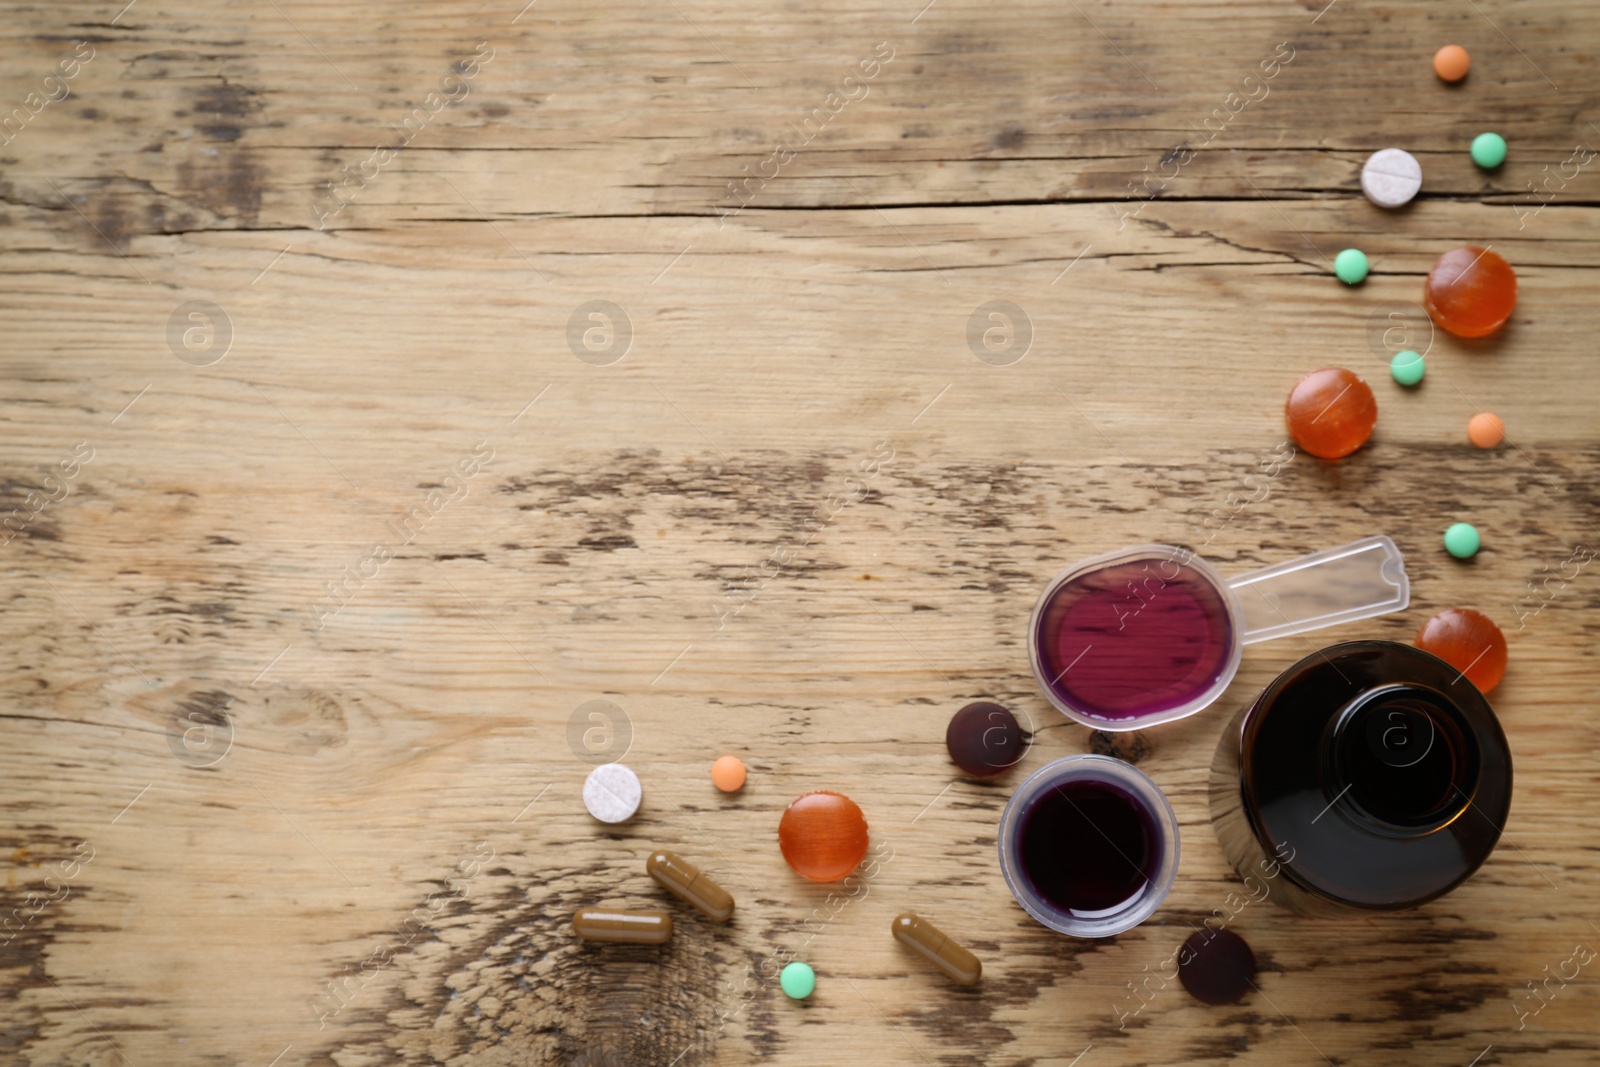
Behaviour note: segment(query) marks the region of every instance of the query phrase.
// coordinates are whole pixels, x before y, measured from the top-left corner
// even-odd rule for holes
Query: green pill
[[[1354,285],[1364,280],[1368,274],[1369,264],[1367,256],[1359,250],[1351,248],[1340,251],[1335,258],[1334,269],[1338,278],[1349,285]]]
[[[801,1000],[810,996],[815,990],[815,973],[809,965],[796,961],[784,966],[780,976],[780,984],[784,993],[792,999]]]
[[[1413,350],[1401,350],[1392,358],[1390,366],[1392,376],[1397,383],[1407,387],[1416,385],[1424,378],[1425,364],[1422,356]]]
[[[1467,559],[1472,557],[1478,552],[1480,545],[1480,534],[1473,525],[1458,522],[1448,527],[1444,535],[1444,545],[1448,553],[1457,559]]]
[[[1473,160],[1480,168],[1493,169],[1498,167],[1505,161],[1507,154],[1507,144],[1503,137],[1493,132],[1486,132],[1479,135],[1473,140],[1470,151]]]

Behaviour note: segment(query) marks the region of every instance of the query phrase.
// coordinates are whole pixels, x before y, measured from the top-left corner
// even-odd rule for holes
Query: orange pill
[[[1425,283],[1424,306],[1434,321],[1444,329],[1459,336],[1473,338],[1485,336],[1500,328],[1510,317],[1516,305],[1517,284],[1514,270],[1500,255],[1486,248],[1463,246],[1445,252],[1438,258]]]
[[[1436,53],[1433,59],[1433,67],[1437,76],[1445,82],[1458,82],[1466,76],[1470,68],[1470,56],[1462,46],[1452,44],[1441,47]]]
[[[1504,440],[1504,426],[1502,421],[1496,414],[1481,412],[1471,418],[1468,425],[1468,435],[1472,444],[1482,449],[1494,448]]]
[[[1417,647],[1443,660],[1459,671],[1482,692],[1487,693],[1499,684],[1507,668],[1508,652],[1506,639],[1496,624],[1486,616],[1472,609],[1447,609],[1428,620],[1419,631],[1415,643]]]
[[[1340,368],[1325,368],[1304,375],[1289,394],[1285,410],[1287,428],[1295,441],[1304,451],[1323,459],[1337,459],[1356,451],[1370,436],[1377,420],[1376,400],[1370,386],[1353,372]]]
[[[727,793],[738,791],[745,783],[747,775],[746,767],[738,757],[731,755],[726,755],[717,759],[712,765],[711,776],[714,786],[720,791]]]
[[[789,805],[781,818],[778,833],[780,848],[785,859],[796,873],[811,881],[830,882],[844,878],[859,865],[868,848],[868,827],[861,809],[847,797],[831,791],[818,791],[804,795]]]

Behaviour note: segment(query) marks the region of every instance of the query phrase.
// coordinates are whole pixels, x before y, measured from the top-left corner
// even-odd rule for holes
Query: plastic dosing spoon
[[[1189,549],[1149,543],[1086,559],[1059,573],[1042,592],[1030,619],[1029,655],[1033,673],[1050,702],[1073,720],[1103,731],[1133,730],[1189,716],[1213,703],[1231,682],[1239,666],[1243,646],[1406,609],[1409,602],[1409,583],[1400,551],[1388,536],[1377,535],[1227,579]]]

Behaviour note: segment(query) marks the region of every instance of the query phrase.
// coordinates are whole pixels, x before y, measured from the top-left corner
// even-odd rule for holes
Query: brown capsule
[[[951,939],[931,924],[912,913],[903,913],[892,921],[892,931],[896,939],[924,956],[957,983],[970,986],[978,983],[982,972],[981,962],[969,951]]]
[[[647,873],[664,888],[699,910],[715,922],[725,922],[731,917],[736,903],[731,895],[692,864],[672,852],[658,851],[650,855],[646,865]]]
[[[593,907],[578,909],[573,915],[572,926],[579,937],[593,941],[640,944],[663,944],[672,937],[673,925],[670,915],[660,911],[632,911]]]

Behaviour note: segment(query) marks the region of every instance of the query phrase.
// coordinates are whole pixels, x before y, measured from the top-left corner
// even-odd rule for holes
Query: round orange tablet
[[[720,791],[727,793],[738,791],[745,783],[747,774],[746,767],[738,757],[731,755],[726,755],[717,759],[712,765],[711,776],[714,786]]]
[[[1504,426],[1502,421],[1496,414],[1481,412],[1471,418],[1468,425],[1468,435],[1472,444],[1482,449],[1494,448],[1504,440]]]
[[[1305,374],[1289,394],[1285,410],[1287,428],[1295,441],[1304,451],[1320,458],[1335,459],[1348,455],[1362,446],[1371,435],[1377,419],[1377,406],[1371,387],[1353,372],[1342,368],[1326,368]]]
[[[1466,76],[1470,68],[1470,56],[1462,46],[1452,44],[1441,47],[1436,53],[1433,59],[1433,65],[1436,75],[1445,82],[1458,82]]]
[[[786,861],[797,874],[811,881],[830,882],[844,878],[860,864],[868,848],[868,827],[861,809],[847,797],[831,791],[817,791],[804,795],[788,806],[781,818],[778,833],[780,849]]]
[[[1488,617],[1472,609],[1447,609],[1429,619],[1419,631],[1415,641],[1417,647],[1438,657],[1457,669],[1482,692],[1487,693],[1496,687],[1503,678],[1508,662],[1507,642],[1502,632]]]
[[[1510,317],[1516,305],[1517,287],[1515,272],[1503,257],[1488,248],[1462,246],[1442,253],[1430,271],[1424,288],[1424,306],[1435,323],[1457,336],[1472,338],[1483,337],[1499,329]]]

